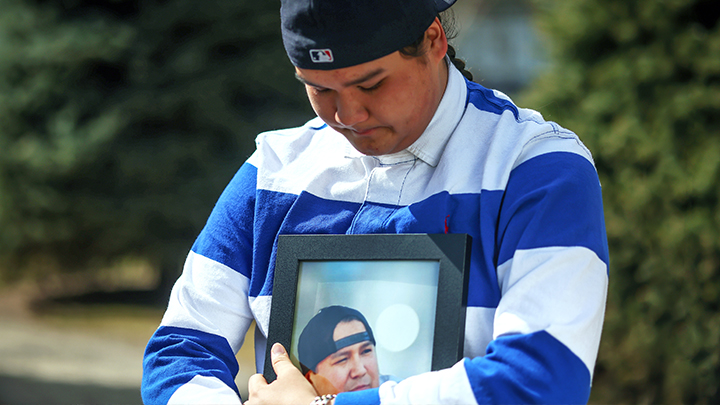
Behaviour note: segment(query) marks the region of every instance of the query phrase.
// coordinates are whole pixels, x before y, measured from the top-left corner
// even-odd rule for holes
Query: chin
[[[392,149],[385,147],[383,148],[375,147],[372,145],[359,145],[355,143],[352,143],[353,147],[360,152],[366,155],[373,156],[377,156],[389,154],[394,153]]]
[[[344,134],[346,138],[356,150],[366,155],[375,156],[384,155],[394,153],[398,145],[388,145],[367,139],[357,139],[354,137]]]

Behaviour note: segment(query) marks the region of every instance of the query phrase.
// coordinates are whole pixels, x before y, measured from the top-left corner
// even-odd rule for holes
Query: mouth
[[[375,128],[369,128],[371,129],[367,129],[360,131],[356,130],[352,130],[353,132],[354,133],[359,136],[367,136],[371,134],[375,131]]]
[[[353,388],[350,390],[351,392],[364,390],[367,389],[368,389],[372,387],[368,384],[362,384],[364,385],[357,386]]]
[[[378,127],[374,127],[362,129],[358,129],[350,127],[339,126],[335,128],[338,132],[345,133],[349,133],[355,136],[361,137],[365,137],[369,136],[373,134],[377,131]]]

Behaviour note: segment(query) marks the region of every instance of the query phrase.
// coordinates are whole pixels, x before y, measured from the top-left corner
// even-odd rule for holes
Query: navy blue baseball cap
[[[390,54],[415,42],[431,24],[437,15],[451,6],[457,0],[281,0],[281,27],[284,46],[291,61],[297,68],[329,70],[352,66],[371,61]]]
[[[302,366],[315,372],[318,364],[326,358],[341,349],[360,342],[369,341],[374,345],[375,341],[372,331],[365,317],[358,310],[343,306],[329,306],[320,310],[307,324],[302,331],[298,340],[298,359]],[[334,331],[337,325],[342,322],[348,322],[356,319],[364,324],[365,331],[345,337],[336,341],[333,337]]]

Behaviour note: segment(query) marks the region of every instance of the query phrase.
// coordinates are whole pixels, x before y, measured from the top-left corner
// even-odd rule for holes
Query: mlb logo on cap
[[[315,63],[330,63],[334,61],[333,55],[331,49],[312,49],[308,52],[310,52],[311,60]]]

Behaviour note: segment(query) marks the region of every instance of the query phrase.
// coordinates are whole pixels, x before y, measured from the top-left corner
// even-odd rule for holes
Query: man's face
[[[420,57],[408,57],[396,52],[376,60],[354,66],[329,71],[296,68],[296,75],[304,84],[313,109],[323,121],[346,137],[357,150],[368,155],[381,155],[397,152],[409,146],[419,138],[429,123],[442,97],[447,79],[447,68],[443,59],[447,46],[439,50],[431,40],[430,50]],[[433,33],[444,36],[438,21],[426,33],[426,44]]]
[[[326,358],[317,365],[317,376],[322,377],[334,387],[336,392],[346,392],[379,387],[379,376],[377,359],[374,345],[369,341],[363,341],[341,349]],[[345,337],[366,331],[363,323],[357,320],[339,323],[334,330],[333,339],[336,341]]]

